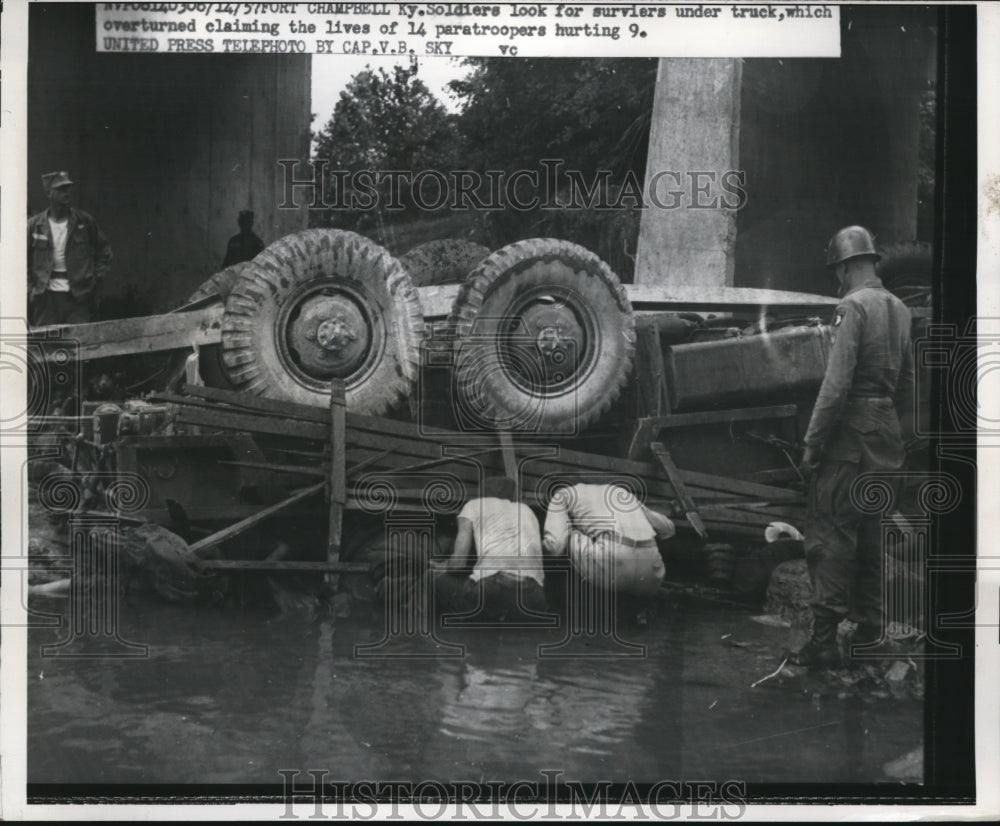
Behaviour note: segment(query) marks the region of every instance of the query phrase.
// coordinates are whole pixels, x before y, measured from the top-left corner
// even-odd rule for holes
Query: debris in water
[[[883,772],[890,778],[906,782],[913,782],[922,783],[924,779],[924,755],[922,747],[918,747],[898,758],[883,765]]]
[[[751,616],[750,619],[759,624],[771,627],[783,628],[787,629],[792,627],[792,623],[787,619],[779,615],[773,614],[764,614],[766,615]]]
[[[778,668],[772,673],[754,682],[750,687],[753,688],[778,675],[789,661],[787,657],[782,660],[782,661]]]

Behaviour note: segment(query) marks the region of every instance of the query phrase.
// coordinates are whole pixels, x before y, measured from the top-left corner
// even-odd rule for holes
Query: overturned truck
[[[504,473],[516,481],[521,499],[541,514],[558,486],[589,481],[618,482],[679,524],[670,550],[687,556],[692,572],[750,595],[766,581],[767,568],[757,552],[781,525],[802,526],[806,492],[796,469],[796,449],[824,372],[831,337],[826,318],[837,300],[824,296],[743,288],[653,288],[624,285],[594,253],[566,241],[531,238],[494,251],[450,241],[451,273],[435,269],[435,249],[417,250],[398,260],[370,240],[343,230],[309,230],[279,239],[253,260],[215,274],[179,309],[166,315],[33,331],[33,338],[52,363],[61,342],[72,340],[81,361],[164,351],[170,362],[159,388],[138,399],[83,403],[72,444],[92,457],[90,507],[115,511],[102,492],[108,479],[126,476],[142,488],[129,518],[156,522],[183,536],[208,570],[326,571],[360,594],[379,590],[395,559],[417,568],[454,534],[453,519],[486,474]],[[929,250],[918,245],[899,245],[883,254],[883,279],[912,305],[916,324],[929,316]]]

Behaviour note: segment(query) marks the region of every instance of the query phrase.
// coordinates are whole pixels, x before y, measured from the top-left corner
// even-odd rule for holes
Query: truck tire
[[[284,237],[266,248],[237,279],[228,298],[222,324],[222,357],[228,379],[241,391],[320,407],[329,405],[330,379],[343,379],[347,410],[380,416],[411,394],[418,372],[424,324],[418,295],[404,267],[379,245],[355,233],[343,230],[311,229]]]
[[[619,395],[631,370],[635,346],[635,321],[629,300],[617,277],[599,257],[579,245],[556,239],[529,239],[506,246],[483,260],[464,282],[451,311],[450,327],[454,334],[454,396],[459,426],[555,435],[574,435],[599,419]]]
[[[926,242],[908,241],[889,244],[878,249],[881,258],[877,265],[877,272],[885,287],[911,307],[930,306],[932,293],[933,251],[932,245]]]
[[[188,297],[187,302],[191,303],[217,295],[224,303],[241,273],[249,266],[250,262],[240,262],[217,272],[204,282]],[[207,386],[224,389],[233,389],[234,385],[229,380],[223,364],[220,345],[212,344],[199,348],[199,370],[202,379]],[[180,359],[179,374],[183,373],[186,354]]]
[[[238,278],[251,262],[247,261],[237,263],[217,272],[204,282],[188,297],[187,302],[190,303],[204,299],[212,295],[216,295],[224,301],[228,298],[233,286]]]
[[[487,247],[462,239],[441,239],[427,242],[414,247],[401,257],[400,261],[408,271],[415,287],[423,287],[447,284],[460,284],[479,263],[491,253]]]

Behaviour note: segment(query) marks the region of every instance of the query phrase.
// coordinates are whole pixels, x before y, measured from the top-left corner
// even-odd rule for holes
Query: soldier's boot
[[[825,617],[815,616],[812,637],[800,650],[789,655],[788,662],[793,665],[807,667],[811,669],[834,668],[840,666],[840,655],[837,643],[837,630],[839,623],[839,617]]]

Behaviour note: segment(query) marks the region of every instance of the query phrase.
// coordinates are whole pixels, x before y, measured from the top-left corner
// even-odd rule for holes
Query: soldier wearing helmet
[[[905,458],[900,413],[912,407],[913,373],[909,309],[883,287],[874,267],[879,259],[871,232],[861,226],[849,226],[834,234],[826,249],[826,265],[837,277],[841,300],[833,319],[833,342],[821,388],[808,427],[801,470],[810,481],[809,510],[805,542],[807,561],[813,588],[813,636],[800,651],[791,656],[791,663],[813,667],[832,666],[840,663],[836,637],[839,622],[849,615],[858,621],[857,644],[876,643],[882,639],[884,624],[882,597],[882,555],[879,517],[860,513],[851,502],[851,486],[860,473],[899,470]]]

